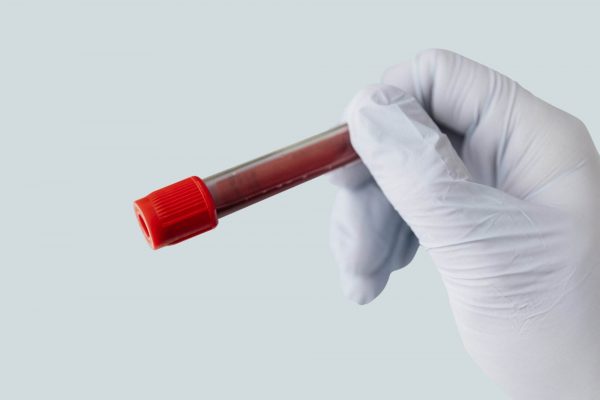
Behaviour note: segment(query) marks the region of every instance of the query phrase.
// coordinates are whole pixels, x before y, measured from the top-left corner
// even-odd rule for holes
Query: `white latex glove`
[[[584,125],[574,117],[542,101],[505,76],[452,52],[428,49],[412,61],[392,68],[383,76],[383,84],[366,88],[355,97],[345,113],[353,145],[363,161],[339,171],[333,179],[341,188],[337,196],[332,219],[331,241],[347,296],[360,304],[369,302],[382,291],[391,272],[409,263],[419,244],[427,250],[440,271],[464,345],[477,364],[515,399],[600,399],[600,158]],[[440,131],[464,138],[459,156],[447,137]]]

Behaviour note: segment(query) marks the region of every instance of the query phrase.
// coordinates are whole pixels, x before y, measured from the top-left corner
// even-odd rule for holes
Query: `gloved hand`
[[[340,186],[332,216],[331,241],[346,295],[360,304],[369,302],[382,291],[391,272],[410,263],[419,244],[427,250],[440,271],[463,343],[475,362],[514,399],[600,399],[600,158],[585,127],[578,119],[542,101],[505,76],[452,52],[428,49],[412,61],[392,68],[385,73],[382,84],[363,89],[351,102],[345,114],[353,146],[363,161],[338,171],[332,179]]]

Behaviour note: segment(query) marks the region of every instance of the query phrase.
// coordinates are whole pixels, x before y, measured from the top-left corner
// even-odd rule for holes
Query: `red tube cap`
[[[212,229],[217,226],[218,222],[215,205],[209,190],[200,178],[193,176],[157,190],[134,202],[134,208],[140,226],[147,240],[152,248],[156,249],[177,243]]]

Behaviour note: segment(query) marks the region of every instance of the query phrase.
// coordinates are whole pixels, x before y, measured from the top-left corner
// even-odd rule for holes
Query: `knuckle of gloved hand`
[[[580,135],[589,136],[589,132],[587,127],[584,122],[577,117],[574,116],[570,114],[566,113],[568,116],[568,124],[570,127],[570,131]]]
[[[408,96],[406,92],[394,86],[386,84],[372,84],[359,91],[354,97],[350,104],[349,111],[351,114],[358,113],[363,109],[373,107],[386,106],[397,102]]]
[[[422,66],[423,66],[424,70],[432,70],[434,67],[443,69],[457,57],[461,57],[456,53],[446,49],[434,48],[430,48],[421,51],[417,54],[415,58],[415,62]]]

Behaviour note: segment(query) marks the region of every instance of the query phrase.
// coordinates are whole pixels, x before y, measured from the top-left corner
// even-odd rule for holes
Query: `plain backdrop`
[[[190,175],[207,176],[335,125],[351,96],[363,86],[378,81],[385,68],[428,47],[452,49],[511,76],[540,97],[582,119],[600,143],[598,19],[600,8],[591,2],[375,1],[180,1],[176,0],[0,1],[0,399],[442,399],[504,399],[503,393],[471,362],[458,337],[439,275],[426,253],[421,251],[410,266],[394,274],[382,296],[368,306],[357,306],[343,298],[328,243],[328,224],[334,189],[325,178],[319,179],[223,219],[216,231],[155,253],[146,245],[132,212],[132,201],[154,189]]]

